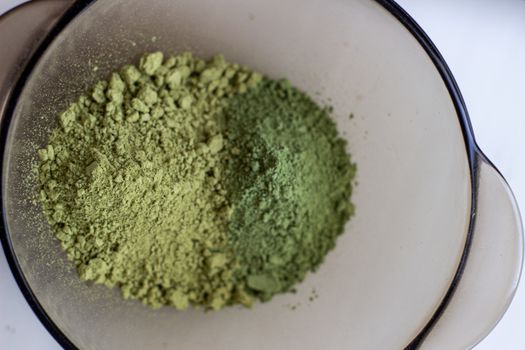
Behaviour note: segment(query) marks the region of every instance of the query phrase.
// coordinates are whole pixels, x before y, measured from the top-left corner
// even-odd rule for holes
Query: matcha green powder
[[[39,151],[39,198],[45,214],[69,259],[74,262],[81,279],[120,288],[123,297],[137,299],[153,307],[170,305],[180,310],[192,306],[218,310],[228,305],[241,304],[249,306],[257,299],[265,301],[280,293],[289,291],[320,265],[354,211],[350,199],[355,169],[327,109],[319,107],[306,95],[285,81],[273,81],[236,64],[230,64],[220,55],[207,62],[186,53],[164,59],[161,52],[143,55],[138,66],[128,65],[97,84],[59,116],[59,125],[53,130],[47,146]]]

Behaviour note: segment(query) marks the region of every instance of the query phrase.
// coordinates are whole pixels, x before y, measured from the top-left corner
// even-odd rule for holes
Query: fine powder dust
[[[46,147],[38,151],[39,199],[49,223],[70,260],[74,262],[81,279],[120,288],[123,297],[137,299],[152,307],[167,305],[183,310],[191,305],[215,310],[234,304],[252,305],[255,299],[265,301],[280,293],[289,291],[320,265],[354,210],[350,200],[355,169],[327,109],[319,107],[306,95],[285,81],[274,81],[238,65],[226,62],[220,54],[207,62],[184,53],[165,59],[161,52],[142,56],[139,66],[128,65],[97,84],[62,113]]]

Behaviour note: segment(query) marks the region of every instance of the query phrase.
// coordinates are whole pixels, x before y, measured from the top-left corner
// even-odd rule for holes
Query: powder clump
[[[104,81],[100,81],[62,112],[45,148],[38,150],[39,198],[47,219],[70,260],[74,262],[81,279],[120,288],[123,297],[137,299],[153,307],[168,305],[184,310],[191,305],[216,310],[232,304],[251,305],[255,299],[267,300],[277,293],[288,291],[310,271],[315,270],[334,243],[354,209],[350,199],[355,168],[345,151],[345,142],[340,138],[326,108],[320,108],[304,94],[285,81],[273,81],[236,64],[227,63],[221,54],[206,62],[185,52],[165,59],[160,51],[142,57],[138,66],[127,65]]]
[[[344,224],[355,211],[349,200],[352,190],[351,181],[355,173],[355,168],[345,152],[346,143],[340,138],[326,108],[319,108],[307,95],[292,87],[288,81],[276,81],[266,80],[242,96],[234,97],[225,111],[226,134],[234,148],[244,156],[232,158],[227,167],[226,188],[231,203],[235,203],[233,215],[228,224],[228,232],[240,263],[237,275],[246,280],[249,290],[263,300],[269,299],[276,293],[288,291],[321,263],[326,253],[334,247],[337,236],[342,232]]]

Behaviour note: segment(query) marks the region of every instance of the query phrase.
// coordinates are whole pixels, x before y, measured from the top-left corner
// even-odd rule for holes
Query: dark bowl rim
[[[404,9],[393,0],[372,0],[379,4],[399,21],[413,36],[429,56],[439,73],[449,93],[456,111],[465,143],[470,172],[471,186],[471,200],[470,221],[462,254],[453,278],[444,296],[428,322],[423,326],[415,337],[404,349],[409,350],[414,350],[419,348],[445,311],[453,296],[462,277],[472,244],[474,228],[474,219],[477,207],[478,167],[479,157],[488,161],[477,146],[466,106],[458,86],[447,64],[437,48],[420,26],[416,22]],[[41,57],[57,35],[78,15],[97,0],[75,0],[67,10],[47,34],[29,59],[13,89],[8,101],[4,115],[0,122],[0,166],[3,170],[3,159],[9,126],[19,97],[31,72]],[[2,209],[2,220],[0,224],[0,239],[10,268],[18,285],[30,307],[47,330],[64,349],[78,349],[73,343],[54,322],[37,299],[23,273],[15,254],[5,223],[5,213]],[[25,3],[14,8],[1,16],[0,19],[26,6],[31,3]],[[0,193],[0,202],[4,194]],[[489,162],[492,167],[496,168]]]

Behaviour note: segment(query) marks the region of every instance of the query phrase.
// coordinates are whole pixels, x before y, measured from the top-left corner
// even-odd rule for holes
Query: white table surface
[[[525,0],[397,0],[401,5],[412,15],[432,39],[448,63],[459,85],[465,99],[478,142],[486,154],[498,167],[511,185],[521,208],[525,211],[525,163],[519,154],[525,151]],[[36,349],[41,350],[60,349],[60,347],[42,326],[25,301],[12,276],[2,251],[0,255],[0,349]],[[506,315],[490,335],[477,346],[475,350],[525,350],[525,287],[522,285]],[[24,0],[0,0],[0,14],[19,4]]]

